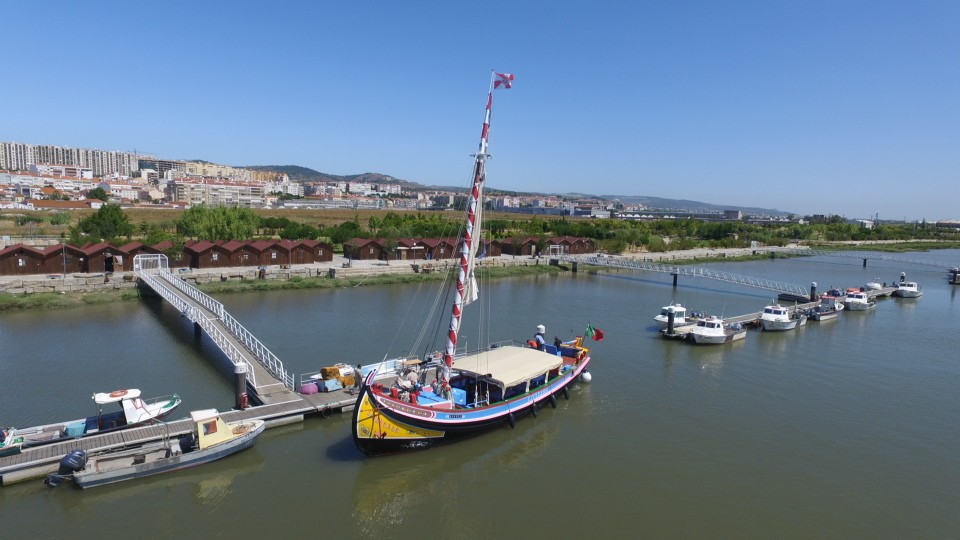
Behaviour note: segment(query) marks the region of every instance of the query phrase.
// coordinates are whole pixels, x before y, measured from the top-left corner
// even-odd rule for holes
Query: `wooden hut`
[[[357,260],[380,260],[384,258],[384,247],[382,243],[379,239],[373,239],[355,238],[348,241],[344,244],[345,255],[350,259]]]
[[[426,247],[425,258],[432,260],[437,260],[455,258],[457,254],[457,240],[449,238],[425,238],[421,240]]]
[[[333,260],[334,252],[333,246],[326,242],[308,239],[301,242],[305,249],[309,249],[313,253],[314,261],[312,262],[329,262]]]
[[[43,273],[48,274],[63,274],[78,273],[82,272],[82,265],[85,255],[81,249],[70,244],[65,244],[61,243],[43,248],[44,256]]]
[[[230,266],[239,267],[260,266],[260,252],[252,246],[247,241],[229,241],[222,244],[223,249],[229,253],[230,261]]]
[[[278,241],[274,240],[258,240],[249,243],[250,246],[259,253],[259,265],[264,266],[286,264],[281,259],[281,250],[277,245]]]
[[[20,243],[9,246],[0,251],[0,275],[10,276],[17,275],[41,274],[47,273],[44,267],[45,254],[42,250]]]
[[[166,240],[149,247],[159,253],[166,255],[168,259],[168,264],[170,268],[190,267],[191,263],[191,254],[186,252],[186,246],[178,249],[176,244],[170,240]]]
[[[89,273],[113,273],[116,269],[116,258],[120,255],[121,268],[123,260],[122,256],[115,246],[107,242],[99,242],[99,243],[88,245],[83,248],[84,257],[81,264],[82,272]]]
[[[420,240],[412,238],[402,238],[397,241],[396,255],[396,259],[401,260],[420,260],[425,258],[426,250],[426,245]]]
[[[199,269],[230,267],[232,263],[230,256],[230,251],[223,246],[204,240],[189,244],[184,247],[184,252],[190,259],[190,266]]]

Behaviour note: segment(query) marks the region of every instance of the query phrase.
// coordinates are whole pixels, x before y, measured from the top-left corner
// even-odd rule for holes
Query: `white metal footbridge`
[[[674,275],[712,279],[786,294],[804,297],[809,293],[803,286],[789,283],[780,282],[763,278],[748,276],[701,267],[677,265],[668,265],[646,261],[613,257],[600,257],[589,255],[561,255],[557,257],[560,261],[597,266],[666,273]]]
[[[245,366],[248,386],[252,388],[261,402],[270,404],[272,396],[288,400],[290,392],[294,390],[294,375],[284,369],[282,362],[254,336],[226,311],[222,304],[169,271],[168,258],[161,254],[141,254],[134,257],[134,270],[140,280],[177,309],[185,317],[200,327],[222,351],[235,366]]]

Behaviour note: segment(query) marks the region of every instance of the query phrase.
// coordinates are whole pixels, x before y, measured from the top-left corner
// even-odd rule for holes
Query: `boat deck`
[[[60,459],[70,451],[79,448],[91,453],[134,447],[169,437],[176,437],[192,431],[194,423],[188,418],[93,435],[77,439],[65,439],[60,442],[23,449],[20,454],[0,457],[0,486],[36,478],[41,478],[57,469]],[[352,411],[356,397],[345,389],[332,392],[300,396],[287,402],[251,407],[244,410],[223,411],[220,416],[227,422],[255,419],[266,420],[268,428],[302,420],[304,416],[316,414],[327,416],[334,412]]]

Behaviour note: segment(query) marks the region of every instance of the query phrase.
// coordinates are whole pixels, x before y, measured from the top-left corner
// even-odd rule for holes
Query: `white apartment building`
[[[117,173],[124,175],[129,175],[138,168],[136,154],[130,152],[110,151],[65,147],[49,145],[40,145],[11,142],[0,142],[0,169],[13,170],[29,170],[30,165],[43,164],[51,164],[87,168],[91,169],[93,176],[101,176],[106,174]]]
[[[267,195],[269,191],[269,184],[260,182],[235,182],[213,179],[201,179],[185,178],[170,181],[168,185],[174,201],[184,202],[192,206],[203,204],[211,207],[220,206],[251,208],[261,208],[267,205]]]

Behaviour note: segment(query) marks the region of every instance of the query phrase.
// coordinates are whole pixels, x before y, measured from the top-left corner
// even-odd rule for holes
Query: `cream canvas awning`
[[[560,367],[562,363],[562,358],[531,348],[509,346],[489,350],[460,357],[454,359],[453,369],[463,372],[469,372],[500,383],[503,388],[514,386],[552,370]]]

